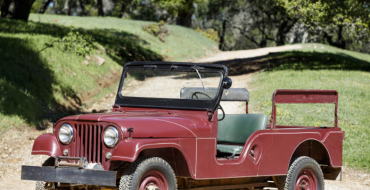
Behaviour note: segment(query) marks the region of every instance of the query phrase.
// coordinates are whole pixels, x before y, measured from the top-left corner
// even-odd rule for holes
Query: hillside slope
[[[142,31],[141,26],[151,22],[135,21],[113,18],[90,18],[32,14],[28,23],[0,18],[0,89],[1,93],[0,100],[0,130],[17,126],[33,126],[44,127],[46,121],[55,120],[64,115],[75,113],[88,106],[91,100],[104,96],[107,87],[116,86],[124,64],[129,61],[174,60],[187,60],[205,56],[217,51],[217,44],[209,40],[201,34],[187,28],[176,26],[168,26],[171,33],[164,43],[154,36]],[[72,51],[66,51],[60,40],[71,32],[72,25],[75,29],[75,33],[81,34],[85,38],[92,38],[93,52],[87,57],[79,55]],[[95,63],[96,56],[105,59],[104,64],[100,66]]]

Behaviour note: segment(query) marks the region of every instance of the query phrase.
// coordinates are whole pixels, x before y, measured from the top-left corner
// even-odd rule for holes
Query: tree
[[[187,27],[191,27],[192,21],[192,17],[195,11],[194,3],[200,2],[203,0],[152,0],[154,1],[152,2],[157,4],[162,8],[168,11],[170,15],[175,15],[176,17],[176,24],[179,25]]]
[[[369,2],[366,0],[322,0],[318,1],[308,0],[278,0],[281,5],[285,7],[289,15],[299,18],[299,21],[313,30],[319,31],[329,44],[341,48],[346,48],[346,41],[344,35],[345,34],[352,38],[356,38],[359,36],[369,32],[368,27],[370,23],[369,12]]]
[[[206,7],[198,5],[199,11],[198,9],[195,16],[203,18],[203,19],[206,24],[205,28],[210,27],[217,30],[220,38],[219,49],[225,50],[258,48],[275,45],[284,45],[287,40],[287,36],[297,21],[297,18],[289,16],[283,6],[279,6],[276,0],[252,0],[248,1],[236,0],[213,0],[208,2]]]
[[[44,0],[41,5],[39,12],[40,14],[44,14],[46,10],[52,1],[53,0]]]
[[[35,0],[3,0],[1,6],[1,17],[6,18],[15,19],[19,20],[28,21],[28,18],[33,4]]]

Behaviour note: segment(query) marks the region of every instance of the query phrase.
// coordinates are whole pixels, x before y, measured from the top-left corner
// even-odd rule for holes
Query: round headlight
[[[118,141],[119,137],[119,135],[118,131],[115,127],[111,126],[110,126],[106,128],[104,132],[104,137],[103,135],[105,145],[109,147],[114,147]]]
[[[58,135],[59,137],[60,142],[64,144],[68,144],[72,141],[73,137],[73,128],[68,124],[66,123],[62,125],[59,129]]]

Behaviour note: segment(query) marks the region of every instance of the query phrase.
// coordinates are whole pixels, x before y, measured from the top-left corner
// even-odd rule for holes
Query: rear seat
[[[226,114],[225,118],[221,121],[218,122],[218,128],[217,151],[219,153],[240,155],[241,152],[245,143],[251,134],[258,130],[262,130],[266,129],[269,120],[267,114]]]

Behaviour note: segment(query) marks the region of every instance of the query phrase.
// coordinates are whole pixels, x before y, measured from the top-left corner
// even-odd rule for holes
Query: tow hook
[[[60,156],[56,156],[55,159],[55,167],[64,166],[77,167],[81,169],[82,169],[86,168],[87,164],[87,158],[83,157],[76,157]],[[70,163],[71,160],[75,160],[79,162],[76,163]],[[59,162],[63,159],[68,161],[70,162]]]

